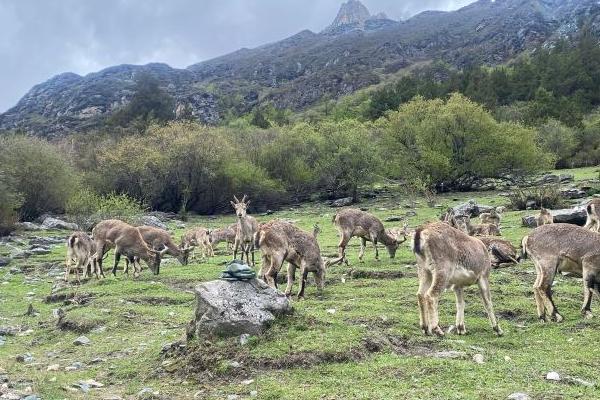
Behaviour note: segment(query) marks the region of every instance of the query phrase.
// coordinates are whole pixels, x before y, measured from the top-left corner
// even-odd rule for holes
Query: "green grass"
[[[294,301],[295,314],[276,323],[263,337],[253,337],[243,349],[232,340],[194,341],[196,347],[223,357],[206,372],[186,375],[163,371],[162,345],[181,339],[194,310],[194,296],[187,290],[199,282],[217,278],[224,262],[230,259],[222,243],[215,258],[181,267],[175,260],[166,261],[158,277],[145,270],[136,281],[121,274],[100,281],[94,280],[64,290],[92,296],[87,304],[44,303],[53,283],[43,263],[63,263],[64,249],[59,245],[51,254],[20,261],[0,270],[0,326],[21,326],[34,331],[26,336],[8,336],[0,349],[0,366],[18,386],[30,386],[45,399],[100,398],[113,394],[134,398],[143,387],[151,387],[167,398],[226,398],[230,393],[247,397],[255,389],[260,399],[292,398],[297,399],[441,399],[502,399],[514,392],[526,392],[533,398],[597,398],[597,389],[543,379],[550,370],[600,384],[598,333],[598,319],[584,321],[580,316],[581,280],[559,277],[554,288],[556,304],[566,319],[560,324],[537,322],[531,289],[535,276],[531,262],[493,272],[491,282],[494,305],[505,335],[498,339],[491,330],[475,287],[466,289],[466,336],[424,337],[419,330],[415,293],[417,284],[413,255],[405,244],[392,261],[383,249],[380,262],[375,261],[371,247],[367,249],[364,263],[357,262],[358,242],[355,238],[348,249],[351,268],[369,271],[401,271],[405,276],[399,279],[351,279],[347,266],[334,266],[328,270],[324,300],[318,300],[313,282],[308,287],[305,301]],[[336,210],[317,204],[308,204],[258,219],[289,218],[308,231],[318,221],[322,229],[319,240],[324,254],[336,254],[338,237],[330,219]],[[507,200],[492,193],[451,194],[438,197],[439,208],[428,208],[420,198],[415,216],[408,219],[411,226],[436,218],[445,208],[474,198],[482,204],[503,205]],[[258,360],[291,360],[310,353],[347,355],[360,354],[346,362],[323,362],[277,369],[251,367]],[[72,342],[81,333],[58,330],[51,310],[61,307],[66,311],[69,320],[97,327],[84,335],[92,340],[92,346],[75,346]],[[405,214],[408,198],[393,194],[361,204],[380,217]],[[520,226],[520,218],[528,212],[507,212],[502,221],[502,234],[517,245],[528,230]],[[374,352],[364,352],[365,341],[380,337],[397,337],[406,345],[401,351],[386,347]],[[454,294],[446,292],[439,307],[442,326],[454,324]],[[92,378],[106,385],[90,391],[87,395],[65,389],[82,379]],[[187,225],[222,226],[234,221],[231,215],[213,219],[195,218]],[[465,352],[465,358],[443,359],[432,356],[443,349]],[[597,177],[595,168],[574,171],[578,180]],[[27,364],[16,361],[16,355],[31,352],[35,362]],[[7,271],[15,265],[32,267],[23,274],[11,274]],[[39,313],[36,317],[22,316],[30,302]],[[81,371],[64,371],[76,360],[86,365]],[[229,366],[228,362],[239,356],[243,366],[238,370]],[[483,365],[476,364],[471,357],[480,352],[486,360]],[[60,371],[46,371],[50,364],[60,364]],[[66,232],[53,232],[58,236],[66,236]],[[250,384],[241,383],[246,379],[255,380]],[[104,266],[113,262],[110,256]],[[177,229],[176,238],[184,231]]]

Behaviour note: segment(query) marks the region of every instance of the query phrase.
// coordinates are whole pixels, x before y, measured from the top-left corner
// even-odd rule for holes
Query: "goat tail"
[[[415,230],[415,232],[412,244],[412,249],[414,253],[418,255],[422,255],[422,243],[421,236],[423,228],[419,227]]]
[[[258,231],[254,233],[253,242],[254,240],[254,248],[256,249],[260,249],[260,243],[262,239],[262,232],[263,231],[259,230]]]
[[[331,222],[334,223],[335,223],[338,216],[338,215],[339,214],[335,213],[332,218]]]
[[[67,243],[68,247],[73,248],[74,248],[76,244],[77,244],[79,240],[77,236],[73,235],[71,235],[68,239]]]
[[[519,257],[520,261],[522,259],[527,259],[528,257],[528,247],[527,249],[528,236],[524,236],[521,242],[522,248],[521,256]]]

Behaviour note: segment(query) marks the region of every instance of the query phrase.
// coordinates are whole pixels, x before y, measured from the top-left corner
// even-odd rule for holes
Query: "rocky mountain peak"
[[[380,22],[392,22],[383,12],[373,15],[369,11],[366,6],[362,4],[359,0],[348,0],[342,4],[335,19],[332,24],[325,29],[323,33],[336,35],[337,34],[344,33],[355,29],[366,30],[379,28],[381,24]]]

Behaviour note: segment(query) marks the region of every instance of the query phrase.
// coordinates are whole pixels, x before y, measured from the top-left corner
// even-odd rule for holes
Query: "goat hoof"
[[[464,325],[458,325],[456,328],[458,336],[459,335],[465,335],[467,333],[466,329]]]
[[[559,314],[557,313],[551,317],[551,321],[559,323],[563,321],[564,318]]]
[[[583,317],[584,319],[588,319],[588,320],[593,318],[593,315],[591,311],[584,311],[583,313]]]
[[[498,326],[494,327],[493,329],[499,337],[502,336],[503,336],[503,332],[502,329]]]
[[[438,326],[437,325],[434,329],[433,327],[432,333],[440,337],[444,337],[445,335],[444,331]]]

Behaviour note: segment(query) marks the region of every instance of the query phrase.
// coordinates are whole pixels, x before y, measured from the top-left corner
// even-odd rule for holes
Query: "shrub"
[[[564,168],[568,166],[568,160],[572,155],[577,146],[577,142],[576,131],[572,128],[568,127],[555,119],[551,119],[538,128],[538,138],[541,148],[552,154],[556,157],[555,168]]]
[[[82,227],[86,228],[90,228],[98,222],[102,220],[115,218],[130,222],[134,221],[136,217],[143,213],[147,209],[142,203],[124,194],[117,194],[113,193],[103,196],[97,194],[89,189],[84,189],[78,191],[72,195],[66,205],[66,213]]]
[[[556,186],[540,186],[526,189],[517,189],[509,193],[508,199],[511,209],[516,210],[525,210],[530,202],[534,203],[533,208],[538,209],[541,207],[552,209],[561,208],[564,204],[564,200],[560,193],[560,188]]]
[[[18,220],[18,210],[22,203],[22,199],[15,189],[14,185],[9,180],[7,176],[0,172],[0,236],[5,236],[15,229],[15,225]]]
[[[21,217],[27,219],[35,218],[45,212],[63,212],[65,205],[71,194],[77,190],[80,184],[78,175],[63,155],[59,153],[58,149],[43,139],[16,135],[0,137],[0,163],[4,174],[14,185],[23,201],[19,211]]]

